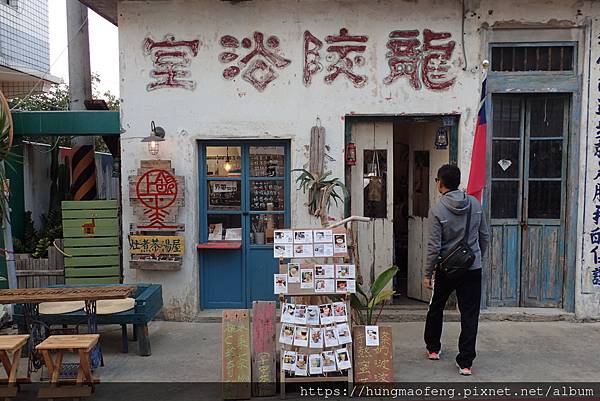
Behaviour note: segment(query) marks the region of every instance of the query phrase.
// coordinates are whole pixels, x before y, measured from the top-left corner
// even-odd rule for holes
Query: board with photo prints
[[[330,381],[348,381],[349,389],[353,382],[352,361],[352,329],[350,315],[350,294],[356,290],[356,266],[347,262],[348,248],[346,231],[342,227],[331,229],[290,229],[274,230],[274,256],[280,258],[280,269],[274,280],[274,288],[278,289],[281,302],[281,330],[279,334],[282,356],[280,381],[282,397],[285,393],[285,382],[305,382],[309,380]],[[335,297],[340,301],[323,303],[322,297]],[[303,303],[295,303],[293,297],[302,297]],[[319,302],[311,303],[310,297],[318,297]]]

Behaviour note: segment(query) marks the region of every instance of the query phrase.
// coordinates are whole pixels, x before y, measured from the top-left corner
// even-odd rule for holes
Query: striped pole
[[[97,198],[96,177],[95,154],[93,145],[73,145],[72,166],[72,188],[73,199],[77,201],[86,200],[94,200]]]

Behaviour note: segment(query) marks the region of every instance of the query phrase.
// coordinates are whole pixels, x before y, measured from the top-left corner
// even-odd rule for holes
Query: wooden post
[[[242,309],[232,309],[223,311],[222,316],[222,367],[223,399],[249,399],[251,396],[251,365],[250,342],[250,319],[248,310]]]
[[[275,331],[275,302],[271,301],[253,301],[252,324],[252,396],[272,396],[276,394],[276,354]]]
[[[136,335],[138,344],[138,354],[141,356],[151,356],[151,350],[149,338],[148,328],[147,324],[135,324]]]

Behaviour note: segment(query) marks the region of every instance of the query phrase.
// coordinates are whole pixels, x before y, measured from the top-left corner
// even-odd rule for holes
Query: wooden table
[[[22,349],[29,337],[29,335],[5,335],[0,337],[0,360],[7,374],[7,387],[0,389],[0,397],[4,397],[5,399],[16,396],[17,392],[17,373]]]
[[[112,299],[123,299],[133,295],[137,286],[127,285],[119,286],[94,286],[72,287],[29,288],[0,290],[0,304],[24,304],[25,323],[31,336],[29,345],[30,359],[29,373],[42,367],[43,361],[39,353],[35,351],[35,346],[45,339],[46,335],[39,318],[39,304],[45,302],[84,301],[89,333],[97,333],[96,304],[97,300]],[[94,347],[92,354],[92,366],[96,367],[102,364],[102,355],[99,347]]]
[[[41,388],[38,394],[38,398],[72,397],[77,398],[91,395],[94,388],[94,379],[92,375],[92,370],[90,358],[90,352],[94,349],[98,342],[99,338],[99,334],[85,334],[81,335],[52,335],[36,346],[36,349],[42,353],[47,368],[50,376],[50,388]],[[76,388],[59,388],[60,370],[65,352],[74,352],[78,354],[80,360],[76,384]],[[56,351],[55,359],[52,358],[51,351]],[[84,388],[82,384],[88,384],[90,387]]]

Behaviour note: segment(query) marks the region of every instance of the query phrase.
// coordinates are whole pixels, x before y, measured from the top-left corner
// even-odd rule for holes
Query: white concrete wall
[[[302,167],[307,161],[306,146],[311,128],[318,116],[327,131],[327,142],[335,161],[328,164],[335,176],[343,177],[344,116],[351,114],[460,114],[458,166],[467,173],[480,89],[480,64],[483,58],[485,29],[508,22],[575,26],[584,25],[591,12],[591,1],[467,1],[464,37],[467,59],[465,63],[461,37],[461,9],[459,1],[426,0],[335,1],[317,0],[282,1],[258,0],[233,4],[216,0],[128,2],[119,3],[120,62],[122,107],[122,174],[126,177],[136,173],[140,159],[148,158],[146,147],[139,140],[148,134],[151,119],[166,129],[167,141],[161,145],[160,158],[171,159],[177,175],[186,176],[186,208],[180,212],[179,222],[185,222],[187,247],[184,265],[179,272],[150,272],[129,270],[125,256],[125,281],[149,281],[162,283],[167,318],[182,319],[191,318],[199,306],[199,260],[194,246],[198,241],[197,141],[202,139],[245,138],[290,138],[292,168]],[[386,57],[388,36],[392,30],[419,29],[421,39],[424,28],[451,32],[456,45],[451,61],[450,76],[456,77],[456,83],[446,91],[414,90],[403,77],[389,86],[382,83],[389,70]],[[365,66],[356,70],[369,78],[364,88],[356,88],[341,76],[331,86],[323,82],[324,72],[314,75],[311,87],[303,85],[303,34],[306,29],[320,39],[338,33],[345,26],[351,35],[368,35]],[[229,65],[219,62],[218,55],[225,50],[219,43],[221,36],[228,34],[239,38],[250,37],[254,31],[279,36],[281,55],[292,61],[289,66],[275,71],[280,76],[261,93],[239,77],[231,81],[224,79],[221,72]],[[189,70],[196,85],[194,90],[166,89],[147,91],[152,63],[150,56],[144,54],[142,44],[146,36],[161,41],[166,33],[173,33],[177,40],[201,40],[199,52],[192,60]],[[292,224],[308,221],[304,197],[292,190]],[[600,315],[600,306],[583,306],[591,299],[577,290],[577,310],[581,316]],[[126,229],[132,221],[132,208],[125,201],[123,225]],[[128,186],[123,185],[123,199],[129,199]],[[324,66],[328,65],[324,45],[321,51]],[[339,218],[343,211],[335,210],[330,214]],[[587,101],[583,100],[582,110],[586,110]]]

